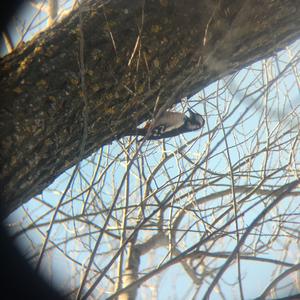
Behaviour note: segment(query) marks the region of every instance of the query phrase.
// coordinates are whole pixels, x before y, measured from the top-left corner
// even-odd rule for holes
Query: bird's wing
[[[154,128],[159,127],[164,127],[164,130],[165,132],[174,130],[175,129],[179,128],[183,125],[185,121],[185,117],[184,113],[174,112],[167,111],[163,113],[161,117],[156,120],[154,120]]]

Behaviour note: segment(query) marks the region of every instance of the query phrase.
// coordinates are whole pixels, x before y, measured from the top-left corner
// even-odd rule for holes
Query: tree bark
[[[1,76],[0,80],[1,98],[0,110],[1,142],[1,171],[0,175],[2,206],[5,211],[5,216],[43,190],[60,174],[75,164],[78,159],[84,127],[83,110],[87,116],[87,137],[82,158],[86,157],[102,146],[132,131],[139,123],[152,116],[163,105],[169,107],[185,96],[189,97],[216,80],[262,58],[270,56],[296,39],[300,32],[300,2],[289,0],[205,0],[201,1],[195,0],[144,0],[118,0],[106,1],[95,0],[85,2],[80,18],[79,10],[74,11],[58,24],[39,34],[30,41],[0,60]],[[84,77],[81,76],[82,62],[80,46],[84,54]]]
[[[139,276],[138,272],[140,264],[140,260],[141,254],[138,249],[134,244],[135,243],[129,243],[128,248],[128,256],[126,260],[126,263],[124,273],[122,277],[122,287],[126,287],[133,283],[137,280]],[[136,297],[139,285],[137,283],[135,286],[131,288],[127,291],[122,293],[118,296],[118,300],[131,300],[136,299]]]

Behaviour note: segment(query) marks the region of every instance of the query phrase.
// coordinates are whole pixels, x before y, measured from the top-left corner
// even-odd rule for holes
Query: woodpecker
[[[205,121],[201,115],[192,111],[188,109],[189,113],[189,117],[184,114],[185,113],[167,111],[162,114],[158,119],[147,122],[144,128],[137,128],[135,134],[138,136],[146,136],[147,133],[153,122],[154,122],[153,127],[150,133],[150,135],[147,139],[151,140],[155,140],[167,138],[179,135],[180,134],[193,131],[200,129],[204,126]]]

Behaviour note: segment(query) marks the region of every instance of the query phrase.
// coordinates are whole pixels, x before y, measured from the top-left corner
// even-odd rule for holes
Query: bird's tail
[[[133,136],[142,136],[142,138],[137,140],[140,141],[146,136],[148,129],[146,128],[135,128],[129,131],[127,131],[119,137],[120,139],[120,137]]]

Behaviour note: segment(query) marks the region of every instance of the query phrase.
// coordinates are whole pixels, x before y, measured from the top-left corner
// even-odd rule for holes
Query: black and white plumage
[[[135,134],[139,136],[146,136],[149,130],[150,130],[150,135],[146,138],[149,140],[154,140],[167,138],[179,135],[180,134],[193,131],[200,129],[204,126],[205,121],[201,115],[192,111],[188,109],[189,113],[189,117],[184,114],[185,113],[167,111],[162,114],[158,119],[154,120],[154,124],[152,125],[152,121],[148,122],[144,128],[137,128]],[[148,129],[153,126],[152,131],[151,129]]]

